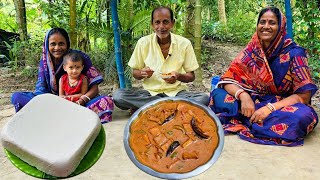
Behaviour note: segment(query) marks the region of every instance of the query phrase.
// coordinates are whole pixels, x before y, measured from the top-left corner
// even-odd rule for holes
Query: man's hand
[[[186,83],[194,81],[195,77],[193,70],[192,72],[182,73],[184,74],[174,71],[173,71],[169,73],[171,75],[167,77],[169,78],[161,78],[163,79],[168,83],[172,84],[176,82],[176,81],[180,81]]]
[[[144,68],[140,70],[136,69],[133,69],[133,77],[138,80],[144,79],[145,78],[149,78],[153,75],[154,71],[148,67],[144,67]]]
[[[172,72],[167,75],[162,77],[162,79],[166,82],[170,84],[174,84],[178,79],[180,75],[180,73],[174,71]]]
[[[149,78],[153,75],[154,71],[151,69],[149,68],[151,67],[146,66],[148,67],[146,67],[142,69],[141,69],[140,73],[143,78]]]

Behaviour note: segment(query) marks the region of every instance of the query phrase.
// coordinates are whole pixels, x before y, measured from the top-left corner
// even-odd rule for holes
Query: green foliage
[[[101,49],[95,49],[89,52],[88,53],[93,64],[100,72],[103,72],[108,65],[113,64],[110,60],[111,53],[105,50],[107,49],[103,48]],[[109,76],[111,75],[107,74],[107,78],[111,77]],[[109,78],[112,79],[114,78]]]
[[[21,52],[22,46],[21,42],[17,41],[16,41],[11,45],[5,41],[4,42],[6,46],[9,51],[9,58],[10,60],[8,64],[9,64],[9,66],[15,70],[17,70],[18,66],[19,54],[23,53]]]
[[[320,56],[320,11],[316,0],[311,0],[307,2],[303,1],[298,1],[294,10],[293,20],[294,22],[294,35],[296,42],[307,49],[309,56],[309,66],[311,69],[314,79],[318,81],[320,80],[320,60],[319,62]]]
[[[218,10],[218,5],[217,1],[203,1],[203,9],[210,9],[209,13],[205,11],[205,16],[209,16],[211,19],[203,18],[203,22],[202,26],[203,30],[203,35],[222,41],[229,41],[237,43],[244,45],[250,40],[255,30],[256,25],[256,21],[259,11],[264,7],[271,5],[275,5],[281,9],[283,9],[283,1],[279,0],[232,0],[225,0],[225,9],[227,16],[227,25],[225,26],[219,23]]]
[[[45,29],[49,27],[46,23],[46,18],[42,12],[41,8],[39,3],[43,1],[39,0],[25,0],[26,8],[27,24],[28,32],[29,34],[34,32],[34,30],[38,31],[41,29]],[[13,0],[4,0],[4,2],[1,2],[0,7],[0,28],[11,32],[17,32],[18,30],[18,26],[16,22],[16,16],[15,18],[16,13],[13,2]]]
[[[6,1],[2,2],[1,0],[0,9],[0,28],[8,31],[15,32],[17,31],[18,27],[15,20],[15,11],[13,3],[13,1]]]
[[[209,48],[202,47],[201,52],[201,59],[200,63],[201,67],[202,67],[207,65],[206,60],[208,59],[212,57],[210,57],[210,53],[208,49]]]
[[[230,18],[228,18],[227,26],[222,25],[221,23],[213,21],[210,22],[206,21],[202,24],[203,34],[214,39],[216,39],[222,41],[228,41],[238,43],[243,45],[247,43],[250,39],[255,30],[255,23],[251,23],[256,21],[256,15],[251,12],[247,12],[249,13],[240,14],[237,16]]]
[[[33,39],[29,39],[29,41],[25,42],[23,42],[23,47],[22,47],[24,54],[23,64],[24,64],[33,68],[37,68],[38,67],[40,58],[42,54],[42,47],[43,41],[38,39],[39,38],[35,38]]]
[[[69,30],[69,5],[67,2],[69,1],[50,1],[48,2],[40,0],[34,0],[35,3],[39,4],[39,8],[42,10],[43,14],[42,14],[44,19],[46,20],[50,27],[63,27],[68,30]]]
[[[101,72],[103,72],[104,76],[104,80],[108,83],[111,83],[118,82],[117,67],[116,67],[114,50],[108,51],[105,50],[107,49],[93,49],[95,50],[89,52],[88,54],[91,58],[91,60],[94,66]],[[125,76],[127,79],[131,79],[131,71],[130,67],[126,66],[125,67]]]
[[[37,66],[26,66],[26,67],[22,69],[22,75],[25,77],[29,78],[33,78],[33,79],[37,77],[38,70],[39,69],[35,67]]]
[[[24,66],[28,68],[23,70],[23,74],[25,72],[28,77],[31,77],[35,75],[31,73],[36,73],[36,70],[39,63],[40,55],[41,57],[42,47],[41,49],[42,42],[35,39],[31,39],[28,41],[14,41],[11,46],[9,43],[5,42],[6,46],[9,51],[9,58],[10,60],[8,64],[13,70],[18,70],[22,66]]]

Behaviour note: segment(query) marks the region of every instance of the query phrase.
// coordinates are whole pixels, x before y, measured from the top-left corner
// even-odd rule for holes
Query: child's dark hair
[[[281,17],[281,13],[280,10],[276,7],[270,6],[272,7],[267,7],[261,10],[258,17],[257,25],[258,25],[261,17],[265,12],[269,11],[269,10],[275,14],[278,20],[280,26]]]
[[[63,61],[63,65],[66,65],[69,60],[73,62],[82,62],[80,63],[84,64],[84,62],[83,58],[80,53],[76,52],[71,52],[67,53],[65,56],[64,54]]]

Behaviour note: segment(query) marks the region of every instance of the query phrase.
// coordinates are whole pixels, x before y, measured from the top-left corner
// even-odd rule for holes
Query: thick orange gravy
[[[189,172],[206,163],[210,160],[219,143],[218,130],[215,122],[205,111],[198,107],[189,103],[182,101],[164,101],[166,102],[161,102],[145,110],[140,112],[137,119],[131,124],[129,142],[131,149],[135,155],[136,159],[141,163],[149,167],[158,172],[167,173],[184,173]]]

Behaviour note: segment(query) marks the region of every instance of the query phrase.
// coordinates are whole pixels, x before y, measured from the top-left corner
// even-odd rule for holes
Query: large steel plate
[[[219,119],[212,110],[205,106],[196,102],[184,98],[172,97],[167,97],[165,98],[161,98],[152,102],[148,103],[136,111],[130,118],[124,129],[124,144],[126,152],[131,161],[141,170],[153,176],[165,179],[180,179],[189,178],[198,175],[202,173],[211,167],[218,159],[223,149],[224,143],[224,132],[221,124]],[[139,162],[136,158],[131,148],[129,143],[130,133],[130,127],[133,122],[137,119],[140,113],[157,104],[165,101],[183,101],[189,103],[202,109],[214,120],[217,126],[218,130],[218,136],[219,140],[218,145],[213,154],[211,158],[206,164],[202,165],[191,171],[186,173],[166,173],[158,172]]]

